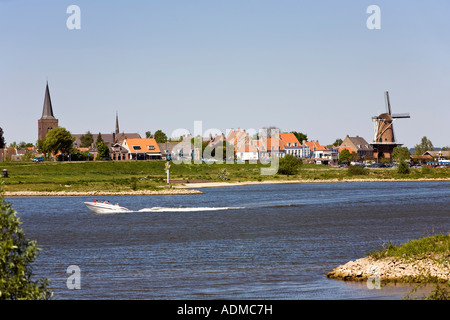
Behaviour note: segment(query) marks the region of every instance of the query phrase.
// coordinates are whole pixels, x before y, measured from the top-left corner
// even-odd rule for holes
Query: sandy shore
[[[238,186],[251,185],[274,184],[314,183],[339,183],[362,182],[399,182],[422,181],[450,181],[450,178],[443,178],[441,179],[340,179],[318,180],[278,180],[256,181],[232,182],[213,182],[191,183],[182,184],[178,185],[174,185],[173,188],[185,188],[192,189],[214,187]]]
[[[326,274],[327,277],[341,280],[362,281],[377,278],[381,281],[402,281],[415,280],[419,282],[427,277],[432,277],[441,281],[450,281],[450,266],[445,266],[431,259],[427,258],[408,261],[402,259],[390,257],[376,260],[370,257],[366,257],[353,261],[351,261],[334,269],[330,272]]]

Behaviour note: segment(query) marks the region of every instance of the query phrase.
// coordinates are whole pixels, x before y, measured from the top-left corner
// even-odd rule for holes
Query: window
[[[133,149],[136,150],[141,150],[141,146],[133,146]]]
[[[148,148],[148,150],[155,150],[155,147],[153,146],[147,146]]]

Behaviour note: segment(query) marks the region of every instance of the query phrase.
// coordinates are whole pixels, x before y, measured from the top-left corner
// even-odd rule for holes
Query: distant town
[[[336,166],[344,164],[376,164],[389,165],[401,160],[407,161],[412,165],[449,165],[450,147],[435,148],[425,135],[412,151],[396,141],[394,134],[394,121],[398,119],[408,119],[410,114],[392,114],[389,99],[389,93],[386,91],[386,112],[372,117],[375,127],[374,137],[370,143],[361,136],[347,136],[343,139],[337,139],[332,145],[322,145],[316,140],[309,140],[307,134],[300,132],[281,132],[275,127],[264,128],[256,132],[249,132],[240,128],[227,130],[226,134],[211,134],[207,137],[184,135],[177,138],[169,138],[160,129],[153,133],[147,131],[144,138],[137,132],[121,132],[119,128],[119,118],[117,112],[114,132],[110,133],[72,133],[58,126],[58,120],[54,115],[48,83],[46,84],[42,116],[38,121],[38,141],[36,145],[23,142],[6,144],[5,134],[0,127],[0,161],[31,161],[38,162],[50,159],[64,161],[112,160],[116,161],[137,160],[159,160],[206,161],[262,162],[267,163],[275,156],[280,158],[290,155],[308,163]]]

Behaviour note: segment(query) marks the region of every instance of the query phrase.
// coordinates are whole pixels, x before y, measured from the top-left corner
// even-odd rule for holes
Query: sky
[[[144,136],[146,131],[163,130],[169,137],[182,129],[194,132],[194,121],[201,121],[203,134],[212,128],[225,133],[227,129],[238,128],[257,131],[263,127],[276,126],[283,132],[296,131],[306,133],[309,139],[327,145],[347,135],[364,137],[369,143],[373,140],[374,128],[372,117],[385,112],[385,91],[389,91],[393,113],[410,113],[411,119],[398,119],[393,123],[397,140],[411,149],[425,135],[437,147],[450,146],[450,2],[443,0],[424,1],[402,0],[393,1],[333,0],[170,0],[126,1],[74,0],[66,1],[0,0],[0,123],[7,144],[23,141],[37,143],[38,121],[42,114],[45,87],[48,80],[54,113],[60,125],[73,133],[112,133],[115,128],[115,118],[118,113],[121,132],[137,132]],[[69,29],[66,21],[73,22],[73,11],[66,11],[71,4],[80,7],[79,29]],[[379,15],[366,11],[371,4],[379,7]],[[379,24],[379,29],[368,29],[367,20]]]

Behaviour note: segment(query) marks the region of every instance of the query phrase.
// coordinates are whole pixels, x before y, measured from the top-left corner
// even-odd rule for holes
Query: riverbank
[[[215,187],[240,186],[251,185],[274,184],[285,184],[308,183],[341,183],[364,182],[399,182],[422,181],[450,181],[450,178],[442,178],[434,179],[430,178],[408,179],[375,179],[365,178],[361,179],[356,178],[352,179],[328,179],[324,180],[314,179],[284,180],[277,180],[255,181],[231,182],[208,182],[192,183],[188,183],[173,185],[173,188],[188,189],[193,189]]]
[[[60,197],[78,196],[130,196],[153,195],[175,195],[198,194],[203,194],[203,192],[197,190],[179,189],[162,189],[160,190],[149,190],[127,191],[120,191],[116,192],[110,191],[88,191],[84,192],[78,191],[74,192],[68,191],[24,191],[8,192],[4,192],[5,197],[55,197],[62,196]]]
[[[253,185],[280,184],[318,183],[348,183],[365,182],[369,183],[384,182],[400,182],[423,181],[450,181],[450,178],[432,179],[420,178],[422,179],[374,179],[364,178],[362,179],[354,178],[352,179],[330,179],[326,180],[310,179],[288,180],[245,181],[239,182],[216,182],[212,181],[204,182],[194,182],[184,183],[180,182],[163,187],[158,187],[151,190],[119,190],[109,191],[105,190],[93,191],[71,191],[67,190],[59,191],[32,191],[28,190],[18,191],[8,191],[4,192],[4,196],[9,197],[20,197],[73,196],[110,196],[119,195],[123,196],[146,195],[174,195],[197,194],[204,194],[199,189],[217,187],[227,187]],[[66,189],[71,188],[68,185]]]
[[[409,281],[422,282],[427,279],[433,279],[433,282],[445,282],[450,280],[450,268],[440,263],[433,259],[426,258],[418,260],[413,260],[409,261],[399,258],[390,257],[381,259],[375,259],[371,257],[365,257],[354,261],[350,261],[334,269],[325,275],[330,278],[348,281],[365,281],[369,279],[377,277],[381,281],[392,281],[405,282]]]
[[[10,196],[27,194],[31,196],[42,195],[81,195],[99,192],[110,194],[180,194],[181,191],[174,191],[174,189],[190,190],[211,187],[234,186],[258,184],[311,183],[362,182],[419,181],[450,181],[450,168],[413,168],[409,174],[400,174],[393,168],[369,168],[354,172],[346,168],[339,168],[320,165],[304,164],[296,175],[275,174],[271,175],[261,175],[261,170],[268,165],[247,163],[239,164],[173,164],[170,169],[170,184],[171,188],[167,188],[167,178],[164,161],[96,161],[94,162],[47,162],[36,164],[21,162],[2,163],[2,170],[7,170],[8,177],[0,178],[3,190]]]
[[[425,237],[418,240],[414,240],[400,246],[395,246],[390,243],[386,249],[374,252],[363,258],[348,262],[334,269],[325,275],[329,278],[354,281],[362,281],[376,278],[381,281],[420,282],[418,283],[435,282],[450,282],[450,235],[436,235],[429,237]]]

